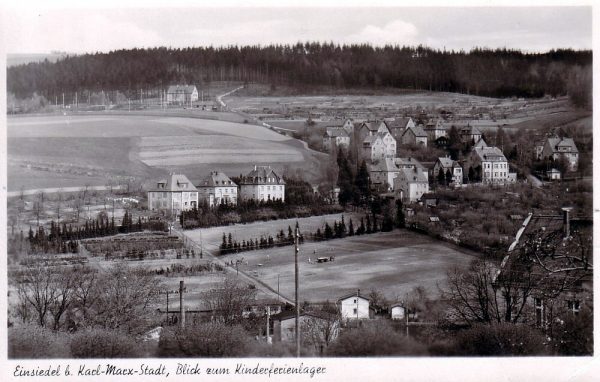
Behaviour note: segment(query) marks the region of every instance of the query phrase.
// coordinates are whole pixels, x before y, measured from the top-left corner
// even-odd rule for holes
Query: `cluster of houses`
[[[323,137],[323,147],[330,150],[340,147],[350,148],[353,138],[358,142],[361,158],[367,161],[371,185],[376,188],[395,193],[397,197],[409,202],[417,201],[425,194],[429,192],[429,174],[436,178],[441,172],[447,180],[446,184],[453,186],[461,186],[465,177],[480,179],[482,184],[504,184],[516,182],[516,173],[510,172],[507,159],[499,148],[488,146],[482,137],[482,133],[474,126],[467,125],[458,128],[461,140],[473,143],[473,149],[466,159],[460,163],[449,158],[439,158],[430,169],[425,168],[420,162],[413,158],[397,157],[397,141],[402,144],[425,147],[430,144],[445,148],[448,144],[448,135],[446,126],[438,119],[431,119],[424,125],[416,124],[410,116],[378,121],[354,122],[350,119],[345,120],[342,126],[328,126]],[[472,168],[475,172],[470,175],[467,170]]]
[[[569,170],[573,171],[577,169],[579,158],[579,152],[572,138],[560,137],[556,135],[552,135],[541,141],[535,142],[534,153],[534,158],[537,160],[549,160],[556,161],[561,159],[565,159],[569,166]],[[557,180],[561,178],[561,172],[557,168],[553,167],[547,169],[545,175],[548,180]]]
[[[202,202],[211,207],[222,204],[237,204],[239,200],[244,201],[285,201],[285,180],[269,166],[255,166],[251,171],[240,177],[238,184],[233,181],[223,172],[214,171],[194,184],[184,174],[171,174],[165,179],[158,181],[155,187],[147,192],[148,200],[148,209],[153,210],[166,210],[176,215],[183,211],[192,210]]]

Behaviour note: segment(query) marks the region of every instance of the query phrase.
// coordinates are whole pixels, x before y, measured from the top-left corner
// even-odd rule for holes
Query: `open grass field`
[[[404,230],[395,230],[390,232],[305,244],[301,246],[299,255],[300,283],[300,300],[316,302],[328,300],[333,301],[347,293],[355,292],[358,287],[366,294],[373,288],[380,290],[390,300],[403,299],[413,287],[423,286],[434,296],[438,294],[437,284],[444,284],[447,271],[455,267],[465,268],[477,255],[425,236]],[[239,265],[240,269],[249,272],[276,290],[279,284],[280,294],[293,298],[294,282],[294,259],[292,246],[223,256],[223,260],[228,261],[245,258],[243,263]],[[334,262],[316,263],[316,257],[335,257]]]
[[[105,185],[108,179],[119,177],[135,177],[150,184],[171,172],[183,172],[193,181],[198,180],[212,170],[220,170],[235,175],[249,171],[254,164],[271,165],[281,172],[286,165],[304,169],[309,178],[317,173],[319,163],[325,155],[307,149],[299,142],[268,129],[253,125],[205,119],[150,115],[83,115],[20,117],[8,119],[8,190],[13,191],[24,189],[94,185]]]

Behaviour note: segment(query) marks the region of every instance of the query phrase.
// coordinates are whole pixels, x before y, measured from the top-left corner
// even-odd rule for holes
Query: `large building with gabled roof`
[[[253,170],[240,178],[239,185],[239,198],[244,201],[252,200],[259,201],[275,201],[279,200],[283,202],[285,201],[285,180],[279,175],[269,166],[259,166],[255,165]]]
[[[190,102],[194,102],[198,100],[198,91],[195,85],[171,85],[168,89],[166,94],[168,103],[190,104]]]
[[[186,176],[182,174],[170,174],[167,178],[157,182],[156,187],[148,191],[148,206],[149,210],[160,210],[169,211],[177,215],[183,211],[191,210],[198,205],[198,190]]]
[[[217,171],[213,171],[198,182],[196,186],[199,192],[199,200],[204,201],[211,207],[222,204],[231,204],[236,205],[238,198],[238,186],[225,173]]]
[[[545,142],[542,151],[542,157],[554,160],[557,160],[562,157],[566,159],[569,163],[571,171],[577,169],[579,153],[577,148],[572,138],[561,138],[556,136],[554,137],[549,137]]]

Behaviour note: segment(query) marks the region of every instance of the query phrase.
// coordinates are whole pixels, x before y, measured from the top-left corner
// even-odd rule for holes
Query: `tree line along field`
[[[227,171],[234,175],[247,172],[253,164],[268,164],[281,171],[286,165],[304,169],[308,177],[316,175],[323,155],[306,149],[297,141],[260,126],[194,118],[178,118],[171,116],[134,116],[112,115],[92,116],[68,115],[9,118],[7,132],[8,170],[8,191],[24,189],[94,185],[105,185],[108,179],[120,177],[133,177],[150,184],[172,171],[181,171],[194,181],[216,169]]]

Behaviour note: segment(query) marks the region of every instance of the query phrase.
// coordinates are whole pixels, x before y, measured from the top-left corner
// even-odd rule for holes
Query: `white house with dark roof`
[[[414,120],[410,117],[398,117],[393,120],[387,122],[388,127],[391,131],[393,137],[398,141],[400,141],[404,132],[407,128],[416,126]]]
[[[199,200],[206,201],[209,206],[211,207],[222,204],[237,204],[238,196],[238,187],[224,172],[214,171],[199,181],[196,186],[199,192]]]
[[[402,135],[401,140],[402,144],[417,145],[421,145],[425,147],[427,146],[427,142],[428,138],[427,134],[419,124],[415,126],[411,126],[406,129]]]
[[[459,127],[459,133],[462,141],[465,142],[471,142],[475,144],[482,138],[482,132],[476,127],[468,124],[465,126]]]
[[[368,170],[371,184],[375,186],[385,186],[389,190],[393,190],[394,180],[397,177],[400,170],[395,163],[394,158],[385,158],[377,163],[368,165]]]
[[[457,162],[448,157],[440,157],[434,165],[433,170],[433,179],[437,179],[440,169],[444,172],[444,176],[449,170],[452,175],[452,185],[461,185],[463,181],[463,170],[461,165]]]
[[[165,210],[178,214],[182,211],[190,210],[198,205],[198,190],[186,176],[182,174],[170,174],[167,179],[159,181],[154,189],[147,191],[148,201],[148,206],[149,210]]]
[[[360,289],[358,291],[345,295],[338,299],[337,304],[342,320],[352,320],[371,319],[370,301],[369,298],[360,294]]]
[[[176,103],[185,104],[199,100],[198,99],[198,91],[195,85],[171,85],[168,89],[166,94],[168,103]]]
[[[417,160],[416,159],[411,157],[406,157],[408,158],[394,158],[394,162],[396,166],[400,169],[414,169],[416,168],[421,170],[424,174],[427,180],[428,180],[428,172],[426,168]]]
[[[253,170],[240,178],[239,185],[239,198],[244,201],[250,200],[263,201],[273,201],[278,200],[285,201],[285,180],[279,175],[269,166],[257,166],[255,165]]]
[[[385,121],[367,121],[361,123],[358,132],[358,138],[359,142],[364,142],[365,139],[370,136],[374,136],[374,135],[387,133],[391,135],[391,131]]]
[[[577,169],[579,153],[577,148],[572,138],[549,137],[545,142],[542,151],[542,157],[557,160],[562,156],[568,160],[571,170]]]
[[[363,153],[363,158],[372,162],[380,161],[386,158],[393,158],[396,154],[396,140],[387,132],[367,136],[363,141],[362,147]]]
[[[400,169],[398,176],[394,180],[394,191],[399,194],[401,199],[408,202],[415,202],[419,200],[422,195],[429,192],[429,185],[427,176],[427,172],[416,167],[412,169],[404,168]]]
[[[485,184],[499,184],[514,183],[516,180],[516,174],[509,171],[509,165],[507,160],[501,150],[496,147],[474,147],[471,151],[465,162],[465,170],[469,168],[478,169],[475,171],[480,171],[481,182]]]
[[[334,148],[341,147],[349,147],[350,143],[350,136],[347,131],[344,127],[338,127],[330,126],[325,128],[326,130],[323,136],[323,146],[326,151],[330,151]]]

